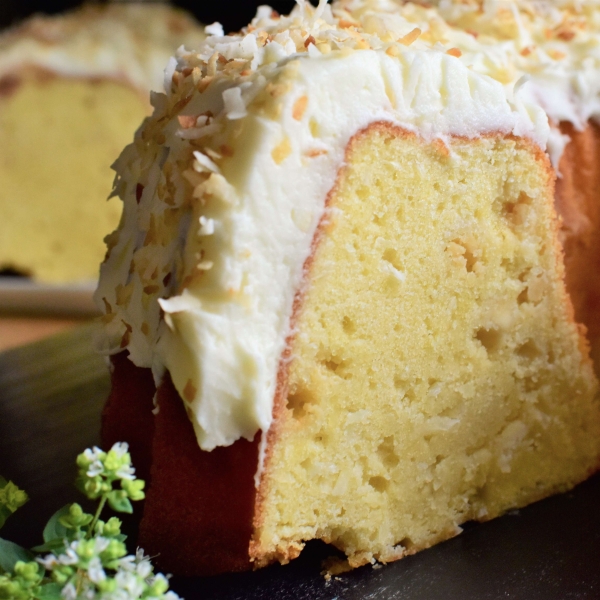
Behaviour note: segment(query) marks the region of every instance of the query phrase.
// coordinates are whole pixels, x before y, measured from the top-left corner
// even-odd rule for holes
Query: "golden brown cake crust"
[[[248,570],[251,566],[248,557],[248,546],[251,534],[255,495],[254,478],[258,462],[259,433],[252,443],[242,439],[228,447],[220,447],[208,453],[200,449],[183,403],[167,375],[158,390],[158,413],[156,417],[153,444],[153,461],[151,473],[152,488],[147,497],[140,529],[140,545],[149,555],[157,555],[157,562],[162,570],[184,575],[211,575],[224,572]]]
[[[137,367],[130,361],[126,351],[111,357],[112,371],[112,385],[110,395],[103,410],[101,431],[102,445],[107,449],[117,442],[126,441],[129,445],[133,463],[138,477],[147,480],[150,474],[152,437],[154,433],[153,398],[156,390],[151,371]]]
[[[566,285],[574,307],[576,321],[586,326],[597,373],[600,362],[600,234],[600,169],[598,169],[600,152],[600,126],[591,120],[584,131],[577,131],[570,122],[561,123],[561,131],[570,137],[559,166],[561,176],[556,183],[556,206],[562,220],[561,235],[565,256]]]

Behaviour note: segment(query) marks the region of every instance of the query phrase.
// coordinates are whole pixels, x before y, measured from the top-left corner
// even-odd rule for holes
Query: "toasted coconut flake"
[[[312,149],[305,152],[305,156],[312,158],[328,154],[327,150],[323,149]]]
[[[418,39],[422,32],[420,28],[414,28],[411,32],[406,35],[398,40],[398,42],[406,46],[408,46]]]
[[[294,120],[301,120],[307,107],[308,102],[308,98],[306,95],[302,95],[294,104],[292,113]]]
[[[185,115],[180,115],[177,117],[180,125],[183,129],[187,129],[195,127],[197,119],[193,116]]]
[[[200,93],[204,92],[212,82],[215,76],[209,75],[207,76],[206,76],[197,84],[197,88]]]
[[[241,94],[241,88],[236,87],[225,90],[222,95],[224,103],[225,111],[228,119],[233,120],[240,119],[247,115],[247,109]]]
[[[215,224],[213,219],[208,218],[204,216],[200,216],[199,221],[200,223],[200,227],[198,231],[198,236],[208,236],[214,234],[215,228]]]
[[[290,142],[288,138],[285,138],[275,147],[271,153],[272,157],[276,164],[280,164],[291,154],[292,150]]]
[[[309,35],[306,39],[304,43],[305,48],[309,48],[307,47],[311,44],[316,45],[316,41],[314,37],[311,35]]]
[[[219,167],[206,155],[198,151],[194,151],[193,154],[195,158],[194,166],[194,170],[201,172],[210,171],[214,173],[220,173]]]
[[[188,379],[186,384],[183,390],[183,396],[185,400],[189,403],[193,401],[195,397],[197,392],[197,388],[193,384],[191,379]]]
[[[224,36],[224,31],[222,26],[219,22],[215,22],[205,27],[205,33],[209,35],[214,36],[220,37]]]

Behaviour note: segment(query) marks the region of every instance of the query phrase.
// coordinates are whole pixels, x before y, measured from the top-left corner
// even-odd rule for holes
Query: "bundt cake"
[[[0,193],[0,270],[7,269],[30,275],[44,282],[95,281],[104,252],[103,236],[117,226],[121,210],[116,200],[106,202],[112,183],[111,164],[150,110],[148,91],[162,87],[163,67],[180,44],[197,45],[203,37],[203,29],[185,14],[163,5],[112,4],[107,6],[88,6],[67,14],[53,17],[35,16],[0,36]]]
[[[206,574],[286,562],[298,555],[308,539],[322,539],[346,552],[350,566],[395,560],[457,534],[465,520],[485,520],[575,485],[600,467],[600,406],[588,348],[567,294],[554,203],[554,172],[545,149],[550,132],[546,115],[522,85],[514,90],[464,64],[459,47],[429,38],[398,10],[380,19],[369,2],[355,2],[314,7],[303,1],[285,18],[262,6],[253,22],[239,34],[224,36],[217,24],[197,52],[180,51],[166,71],[166,93],[153,95],[154,112],[116,162],[115,192],[124,202],[119,228],[109,236],[96,299],[104,314],[98,348],[112,357],[113,388],[102,418],[104,443],[125,439],[150,480],[139,542],[168,572]]]

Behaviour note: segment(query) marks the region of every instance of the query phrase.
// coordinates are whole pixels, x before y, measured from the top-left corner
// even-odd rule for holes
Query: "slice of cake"
[[[224,37],[215,25],[199,52],[180,52],[168,69],[166,94],[153,94],[154,112],[116,162],[116,192],[125,204],[119,228],[107,238],[109,250],[95,299],[105,312],[100,348],[113,357],[113,389],[103,417],[105,444],[116,438],[130,441],[133,456],[153,463],[139,543],[169,571],[196,575],[243,569],[296,558],[307,540],[322,539],[345,551],[351,566],[395,560],[459,533],[463,521],[487,519],[577,484],[600,466],[600,405],[587,347],[563,284],[564,272],[553,203],[554,173],[544,150],[548,133],[546,114],[516,91],[509,96],[500,82],[466,67],[452,46],[420,39],[420,30],[400,14],[378,20],[358,1],[345,17],[322,2],[316,9],[303,2],[286,18],[265,7],[242,33]]]
[[[41,281],[60,282],[98,279],[98,265],[104,254],[103,236],[117,226],[121,209],[116,201],[106,202],[113,177],[109,167],[149,111],[149,90],[161,88],[164,66],[179,45],[196,46],[203,37],[202,29],[187,15],[165,6],[112,4],[108,6],[91,6],[57,17],[34,17],[0,36],[0,208],[0,270],[9,269],[30,275]]]

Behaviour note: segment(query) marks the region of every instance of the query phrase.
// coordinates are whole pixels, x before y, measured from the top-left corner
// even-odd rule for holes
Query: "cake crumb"
[[[336,576],[353,570],[347,559],[332,556],[323,560],[321,565],[322,567],[321,575],[325,578],[326,581],[330,581],[332,576]]]

